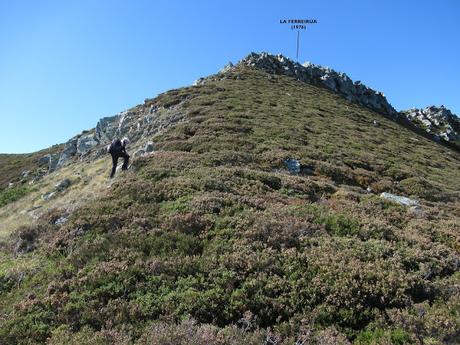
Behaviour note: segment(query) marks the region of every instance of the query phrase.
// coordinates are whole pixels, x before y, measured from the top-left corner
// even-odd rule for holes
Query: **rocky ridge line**
[[[396,116],[397,112],[386,99],[383,93],[374,90],[370,88],[358,81],[353,82],[347,74],[338,72],[332,69],[307,62],[302,65],[291,60],[281,55],[273,55],[266,53],[257,54],[251,53],[237,64],[255,67],[274,74],[281,74],[293,77],[308,84],[319,85],[343,95],[348,100],[360,104],[378,112],[384,113],[388,115]]]
[[[416,127],[436,141],[443,141],[453,144],[460,149],[460,119],[449,110],[444,107],[429,106],[424,109],[414,109],[398,111],[390,104],[382,92],[374,90],[358,81],[353,81],[347,74],[336,71],[330,68],[317,65],[308,62],[300,64],[280,54],[274,55],[267,53],[251,53],[234,65],[230,62],[224,68],[219,71],[218,75],[229,71],[239,66],[248,66],[257,68],[271,74],[287,75],[305,83],[324,87],[343,96],[348,100],[383,114],[396,121]],[[204,83],[208,78],[201,78],[196,83]]]

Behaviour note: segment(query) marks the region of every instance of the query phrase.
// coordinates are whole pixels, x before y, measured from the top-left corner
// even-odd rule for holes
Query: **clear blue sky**
[[[295,33],[279,23],[280,18],[315,18],[320,22],[301,33],[300,62],[308,61],[331,67],[384,93],[397,110],[443,104],[460,116],[460,0],[425,1],[421,0],[335,1],[316,0],[282,1],[222,1],[132,0],[26,1],[0,0],[0,112],[2,141],[0,152],[30,152],[63,142],[85,129],[94,127],[99,118],[117,113],[169,89],[189,85],[199,77],[214,73],[229,61],[236,62],[251,51],[279,53],[295,58]]]

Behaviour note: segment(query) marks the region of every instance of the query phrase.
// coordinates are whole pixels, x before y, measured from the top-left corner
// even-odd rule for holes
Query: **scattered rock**
[[[304,165],[300,165],[300,174],[303,175],[314,175],[315,171],[315,167],[313,166]]]
[[[30,217],[34,219],[38,219],[39,215],[39,212],[36,212],[43,206],[34,206],[21,213],[27,213]]]
[[[143,156],[147,153],[153,152],[154,150],[154,145],[152,141],[150,141],[145,144],[144,148],[139,149],[134,153],[134,157],[139,157]]]
[[[67,178],[63,180],[62,181],[55,185],[55,191],[62,191],[66,189],[71,185],[71,181]]]
[[[38,170],[33,176],[31,180],[29,181],[29,185],[33,184],[38,181],[42,179],[46,174],[47,172],[47,170]]]
[[[300,163],[298,160],[289,158],[291,159],[288,159],[284,160],[284,163],[288,170],[291,174],[296,174],[300,173]]]
[[[52,198],[56,195],[56,192],[54,191],[52,192],[50,192],[46,193],[40,197],[45,201],[47,201]]]
[[[63,216],[59,218],[53,223],[56,225],[60,226],[66,223],[68,219],[68,217],[64,216]]]
[[[149,152],[153,152],[154,150],[154,145],[152,141],[151,141],[147,142],[147,143],[144,148],[144,151],[148,153]]]
[[[21,177],[21,178],[25,178],[32,172],[29,170],[24,170],[23,172],[22,170]]]
[[[91,225],[87,224],[83,224],[83,225],[74,229],[70,232],[69,237],[72,238],[78,237],[84,235],[87,231],[91,229]]]
[[[413,206],[409,207],[408,212],[417,218],[421,218],[424,214],[424,213],[423,209],[420,206],[416,205],[418,206]]]
[[[145,154],[145,150],[144,149],[140,149],[136,151],[135,150],[134,157],[140,157],[144,155]]]
[[[408,206],[419,206],[419,205],[418,201],[405,197],[396,195],[389,193],[384,192],[380,194],[380,197],[384,198],[384,199],[392,201],[401,205]]]

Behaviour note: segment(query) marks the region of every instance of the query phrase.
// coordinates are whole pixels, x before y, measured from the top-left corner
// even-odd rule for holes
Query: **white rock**
[[[380,197],[385,198],[383,199],[389,200],[402,205],[407,206],[419,206],[419,205],[418,201],[405,197],[396,195],[394,194],[384,192],[380,194]]]

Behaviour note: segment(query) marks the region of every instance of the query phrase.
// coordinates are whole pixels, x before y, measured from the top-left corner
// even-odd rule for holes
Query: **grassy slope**
[[[20,226],[27,226],[41,215],[55,209],[67,210],[71,212],[90,200],[98,197],[107,188],[107,177],[110,171],[111,163],[106,157],[90,162],[81,162],[77,164],[72,164],[56,171],[35,182],[31,185],[25,184],[20,185],[16,188],[9,188],[3,191],[0,196],[11,191],[25,189],[25,195],[15,202],[11,202],[2,206],[0,198],[0,243],[4,241],[12,232]],[[42,196],[55,190],[55,186],[65,178],[69,179],[72,182],[70,188],[58,193],[54,197],[47,201],[43,200]]]
[[[64,226],[52,225],[60,210],[51,211],[31,226],[21,228],[11,239],[13,244],[19,238],[38,243],[36,251],[14,258],[5,245],[0,271],[0,343],[30,343],[47,341],[52,344],[107,343],[159,344],[164,343],[260,343],[268,337],[289,343],[306,336],[311,342],[322,343],[438,343],[458,341],[460,324],[459,285],[460,155],[325,90],[285,78],[247,69],[227,73],[227,77],[198,87],[201,95],[182,104],[189,120],[153,138],[159,151],[134,162],[135,170],[119,178],[108,193],[78,209]],[[369,185],[375,192],[388,191],[420,199],[423,209],[421,214],[382,200],[376,195],[363,192]],[[294,157],[315,170],[314,176],[294,176],[287,174],[282,160]],[[170,104],[198,88],[185,88],[164,94],[157,102]],[[373,118],[381,123],[377,128],[372,125]]]

